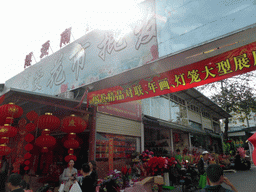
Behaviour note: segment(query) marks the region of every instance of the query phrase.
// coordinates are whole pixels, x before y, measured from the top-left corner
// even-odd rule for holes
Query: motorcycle
[[[182,175],[181,176],[180,182],[182,186],[182,192],[185,192],[194,191],[198,190],[199,180],[200,177],[198,172],[195,169],[195,165],[187,165],[187,167],[186,168],[182,168],[181,171]]]

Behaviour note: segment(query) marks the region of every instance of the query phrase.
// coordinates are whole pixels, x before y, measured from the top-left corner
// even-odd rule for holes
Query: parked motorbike
[[[182,186],[182,192],[187,192],[192,191],[190,192],[198,190],[199,178],[199,174],[195,169],[195,165],[188,165],[187,168],[182,168],[181,173],[182,174],[181,177],[180,182]]]

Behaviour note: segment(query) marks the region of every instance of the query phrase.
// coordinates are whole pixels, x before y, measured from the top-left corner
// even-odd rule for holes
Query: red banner
[[[148,98],[192,88],[224,79],[237,75],[251,71],[256,69],[256,42],[244,46],[207,59],[185,66],[148,78],[123,85],[88,93],[87,102],[91,105],[102,105],[113,104]]]

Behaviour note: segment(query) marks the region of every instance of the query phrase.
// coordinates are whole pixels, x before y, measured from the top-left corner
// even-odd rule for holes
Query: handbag
[[[58,192],[63,192],[64,190],[64,183],[61,183],[60,188],[59,186]]]
[[[75,182],[72,186],[69,192],[82,192],[82,191],[78,183],[79,182]]]
[[[204,175],[200,175],[199,186],[199,188],[203,189],[206,185],[207,178],[206,177],[206,173],[202,174]]]

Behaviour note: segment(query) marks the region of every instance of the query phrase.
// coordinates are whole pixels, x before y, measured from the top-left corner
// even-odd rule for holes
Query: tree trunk
[[[227,140],[228,136],[228,128],[229,118],[226,118],[225,121],[224,131],[223,138],[224,141]]]

